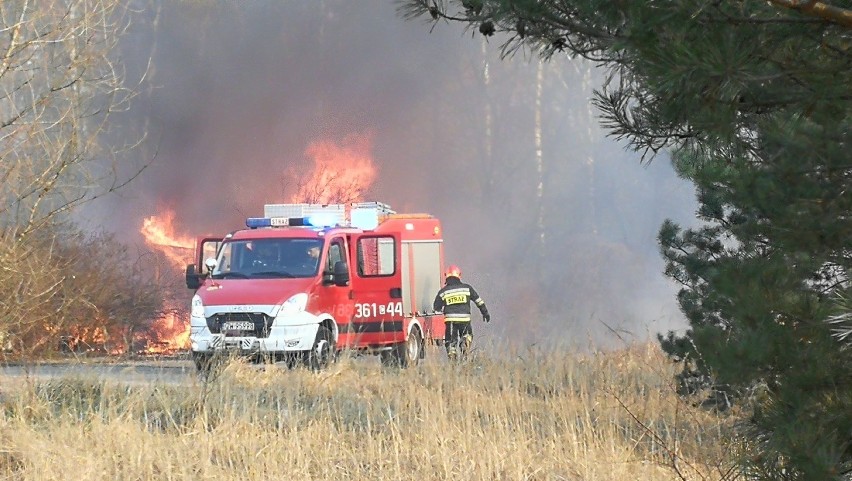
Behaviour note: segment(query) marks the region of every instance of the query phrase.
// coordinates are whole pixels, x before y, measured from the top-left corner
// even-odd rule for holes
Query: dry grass
[[[66,378],[31,384],[0,394],[0,480],[160,480],[175,479],[256,480],[279,479],[334,480],[622,480],[721,479],[721,467],[726,465],[723,442],[729,421],[680,401],[671,389],[671,369],[655,346],[641,346],[607,354],[515,353],[506,360],[480,358],[471,364],[452,367],[435,360],[439,352],[430,352],[432,359],[420,368],[402,371],[381,367],[377,360],[343,360],[324,373],[231,364],[213,380],[185,386],[132,386]]]

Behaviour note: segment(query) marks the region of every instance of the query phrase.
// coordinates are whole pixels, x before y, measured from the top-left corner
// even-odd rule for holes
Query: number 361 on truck
[[[199,370],[207,369],[213,356],[232,353],[258,360],[301,362],[314,369],[325,368],[343,349],[380,355],[383,363],[406,367],[418,363],[425,355],[426,342],[441,342],[445,333],[444,315],[432,311],[432,299],[441,286],[444,255],[440,221],[429,214],[403,214],[394,212],[388,205],[376,202],[341,204],[265,204],[263,217],[247,218],[245,228],[220,237],[198,238],[194,263],[186,267],[186,285],[196,291],[191,302],[191,352]]]

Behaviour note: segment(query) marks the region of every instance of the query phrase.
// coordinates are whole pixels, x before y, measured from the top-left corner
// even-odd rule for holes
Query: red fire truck
[[[314,369],[324,369],[343,349],[380,355],[383,362],[407,368],[425,357],[425,343],[442,341],[445,331],[443,315],[432,311],[432,300],[442,284],[443,260],[442,228],[439,220],[429,214],[399,214],[380,202],[344,204],[271,204],[264,206],[264,217],[246,219],[246,227],[222,237],[198,239],[195,263],[186,267],[186,285],[196,291],[191,302],[191,349],[198,370],[208,369],[214,356],[233,353],[258,360],[301,362]]]

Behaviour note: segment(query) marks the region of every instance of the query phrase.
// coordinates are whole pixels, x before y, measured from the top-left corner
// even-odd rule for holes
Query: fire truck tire
[[[313,348],[305,354],[304,360],[306,367],[312,370],[322,370],[327,368],[332,362],[334,354],[334,344],[332,332],[324,325],[319,326],[315,342]]]
[[[198,374],[205,378],[208,377],[218,369],[222,367],[228,363],[229,359],[228,357],[220,353],[197,353],[193,352],[193,361]]]
[[[418,327],[414,327],[408,337],[406,341],[395,346],[390,352],[383,353],[382,360],[384,365],[391,365],[402,368],[406,368],[416,366],[422,358],[424,354],[424,343],[422,335]]]
[[[199,373],[205,373],[210,370],[211,364],[211,358],[210,354],[193,352],[192,354],[193,362],[196,368]]]

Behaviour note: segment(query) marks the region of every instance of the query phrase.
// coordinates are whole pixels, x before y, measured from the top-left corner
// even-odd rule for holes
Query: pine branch
[[[852,28],[852,10],[846,9],[815,0],[769,0],[770,3],[781,7],[798,11],[806,15],[813,16],[848,28]]]
[[[832,331],[837,340],[848,343],[852,347],[852,298],[842,292],[838,292],[835,297],[835,302],[840,313],[832,316],[827,319],[828,323],[834,325]]]

